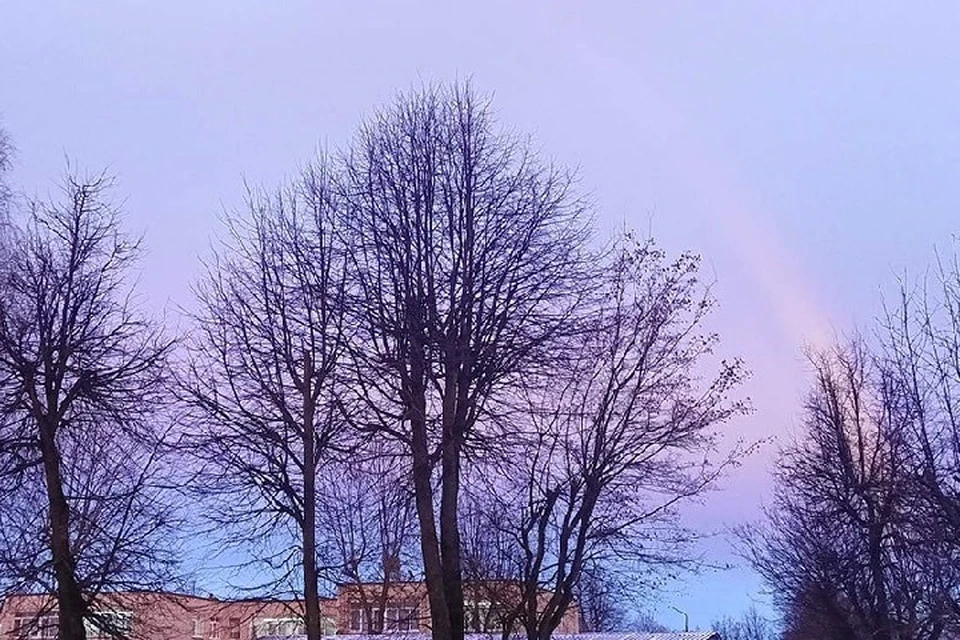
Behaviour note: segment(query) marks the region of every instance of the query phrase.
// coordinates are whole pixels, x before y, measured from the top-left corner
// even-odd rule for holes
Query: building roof
[[[556,634],[552,635],[553,640],[722,640],[719,634],[713,631],[692,631],[688,632],[619,632],[597,633],[565,634]]]
[[[553,634],[553,640],[722,640],[718,633],[711,631],[694,631],[692,632],[660,632],[656,633],[640,632],[559,634]],[[392,632],[387,634],[391,640],[430,640],[432,636],[428,633],[402,633]],[[497,640],[501,637],[499,633],[487,634],[473,634],[469,633],[465,635],[465,640]],[[351,634],[344,637],[350,640],[384,640],[385,635],[359,634]],[[307,636],[297,636],[301,640],[305,640]],[[294,640],[292,637],[284,640]]]

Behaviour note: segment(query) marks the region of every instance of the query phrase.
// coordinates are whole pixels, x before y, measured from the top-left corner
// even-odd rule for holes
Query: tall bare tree
[[[695,534],[677,525],[677,507],[707,492],[746,451],[739,445],[726,453],[718,452],[720,426],[749,407],[733,395],[746,374],[738,360],[719,362],[719,371],[704,382],[701,378],[719,340],[704,329],[704,320],[714,304],[708,288],[698,280],[698,257],[686,254],[671,262],[651,241],[637,242],[627,238],[614,252],[604,278],[595,280],[596,301],[583,317],[580,333],[568,342],[560,366],[526,385],[529,407],[516,415],[528,439],[523,455],[485,470],[491,507],[487,530],[508,533],[523,590],[518,619],[529,640],[547,640],[561,622],[589,571],[613,561],[641,575],[656,567],[694,565],[688,544]]]
[[[108,198],[113,181],[105,175],[81,178],[69,174],[64,181],[60,200],[30,202],[23,221],[14,226],[0,285],[0,492],[5,496],[0,511],[0,563],[7,588],[55,594],[60,637],[65,640],[85,639],[84,617],[97,621],[94,604],[102,593],[115,588],[158,587],[170,579],[174,558],[168,545],[177,514],[163,498],[157,476],[161,471],[162,410],[166,402],[167,358],[171,345],[157,326],[135,309],[135,291],[125,278],[139,255],[139,243],[122,233],[120,212]]]
[[[229,236],[210,263],[197,291],[201,309],[196,318],[197,332],[183,389],[192,424],[184,443],[200,463],[195,488],[212,505],[209,513],[220,532],[249,551],[272,572],[271,589],[303,594],[308,638],[315,640],[320,634],[317,552],[317,471],[331,449],[343,443],[341,412],[336,396],[336,382],[344,345],[344,258],[334,241],[334,200],[326,161],[321,158],[290,187],[273,193],[251,189],[245,213],[228,218]]]
[[[10,137],[0,125],[0,261],[7,261],[8,246],[13,236],[10,216],[12,206],[14,202],[14,193],[7,180],[7,175],[13,164],[13,159],[15,150]]]
[[[431,87],[400,97],[392,107],[378,113],[364,125],[344,161],[342,210],[354,277],[351,321],[358,327],[353,352],[356,375],[352,386],[365,411],[356,418],[359,428],[395,440],[405,447],[411,471],[423,562],[435,639],[462,640],[464,623],[459,508],[462,464],[472,451],[496,444],[499,434],[491,417],[498,398],[522,373],[544,365],[556,336],[568,330],[570,312],[582,291],[590,286],[583,276],[588,231],[584,205],[573,193],[569,173],[538,160],[530,144],[497,128],[487,102],[464,84],[448,87]]]

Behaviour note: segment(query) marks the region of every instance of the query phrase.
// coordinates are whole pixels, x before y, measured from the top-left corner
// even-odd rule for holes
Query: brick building
[[[340,585],[336,601],[336,620],[338,632],[342,634],[365,634],[381,632],[417,632],[428,633],[430,629],[429,605],[425,582],[420,581],[406,582],[401,581],[389,583],[373,583]],[[504,621],[515,604],[519,602],[519,584],[505,581],[490,581],[481,583],[464,583],[465,629],[466,633],[496,634],[502,631]],[[564,614],[556,633],[573,634],[580,632],[579,609],[574,603]],[[544,593],[540,597],[542,607],[546,605],[548,594]]]
[[[175,593],[125,592],[103,596],[95,619],[88,622],[88,638],[94,640],[111,638],[111,630],[131,639],[168,640],[259,640],[263,638],[288,638],[304,635],[302,602],[296,601],[266,600],[222,600]],[[340,585],[336,598],[321,599],[322,631],[325,635],[413,633],[429,633],[430,618],[426,588],[423,581]],[[44,640],[57,636],[55,602],[47,595],[15,595],[6,599],[0,609],[0,640]],[[467,633],[497,633],[502,630],[504,614],[518,595],[517,585],[503,582],[465,585],[465,620]],[[579,632],[579,609],[573,605],[565,614],[556,633],[570,634]]]
[[[113,594],[103,597],[97,616],[103,623],[99,625],[92,619],[87,625],[87,637],[93,639],[110,638],[112,629],[127,637],[155,640],[248,640],[276,636],[294,636],[303,634],[302,607],[300,602],[247,600],[223,601],[217,599],[170,593],[128,593]],[[46,595],[14,595],[4,601],[0,614],[0,630],[3,640],[41,640],[57,637],[55,603]],[[326,623],[325,633],[335,633],[332,623],[335,613],[335,601],[325,599],[320,604]]]

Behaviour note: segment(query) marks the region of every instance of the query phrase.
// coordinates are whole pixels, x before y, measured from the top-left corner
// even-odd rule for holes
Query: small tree
[[[330,571],[326,577],[340,585],[353,587],[346,593],[356,601],[349,603],[359,609],[368,622],[365,630],[376,633],[390,629],[390,625],[407,627],[419,624],[419,612],[416,620],[386,619],[387,605],[400,583],[420,574],[416,548],[416,529],[413,503],[406,472],[402,469],[399,457],[384,449],[366,451],[360,460],[354,454],[325,466],[321,471],[318,484],[318,527],[321,534],[321,557],[325,558]],[[384,615],[376,616],[373,611],[379,611]]]
[[[175,513],[157,483],[161,469],[162,411],[166,401],[167,357],[172,343],[134,307],[134,292],[124,278],[139,254],[139,243],[121,233],[119,210],[107,199],[113,180],[103,175],[83,179],[70,175],[64,181],[61,201],[31,201],[24,222],[13,228],[8,261],[2,266],[0,285],[0,491],[4,496],[0,510],[0,560],[5,588],[55,594],[60,638],[67,640],[85,639],[84,618],[92,615],[99,594],[117,588],[158,588],[172,578],[171,529],[176,527]]]
[[[775,640],[780,637],[773,623],[761,616],[755,607],[751,607],[743,615],[738,618],[725,617],[712,623],[711,630],[719,634],[723,640]]]
[[[634,600],[632,591],[615,571],[593,559],[586,564],[577,583],[575,591],[575,601],[580,613],[580,627],[582,632],[604,632],[623,631],[627,621],[627,608]]]
[[[629,631],[653,633],[667,633],[670,631],[666,626],[662,624],[651,614],[645,611],[639,611],[632,615],[626,617],[624,621],[622,631]]]
[[[7,173],[13,165],[14,148],[9,136],[4,129],[0,126],[0,262],[5,262],[8,258],[9,245],[12,241],[13,230],[10,217],[11,208],[14,202],[14,194],[7,181]]]

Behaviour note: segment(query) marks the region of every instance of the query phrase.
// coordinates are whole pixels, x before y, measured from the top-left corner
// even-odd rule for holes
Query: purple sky
[[[158,310],[190,305],[189,284],[218,224],[218,213],[239,203],[242,178],[271,185],[290,174],[321,145],[335,146],[347,139],[361,116],[417,82],[472,77],[478,89],[493,92],[502,122],[535,135],[546,153],[581,169],[583,187],[594,195],[605,231],[625,224],[653,233],[667,249],[701,251],[721,302],[715,321],[725,340],[725,354],[742,354],[755,374],[747,389],[758,411],[732,427],[749,438],[786,435],[794,426],[807,378],[801,348],[870,322],[900,272],[919,273],[956,230],[960,200],[960,43],[960,8],[955,4],[800,2],[513,2],[434,3],[295,1],[52,2],[29,0],[0,7],[0,117],[19,148],[13,181],[32,193],[45,193],[64,167],[64,154],[85,168],[109,167],[120,179],[132,230],[144,230],[149,251],[142,276],[143,290]],[[690,611],[692,625],[706,625],[715,615],[738,613],[759,597],[759,581],[741,569],[693,578],[651,606],[665,623],[677,623],[668,604]],[[690,519],[714,529],[755,516],[765,490],[772,447],[767,447]],[[730,560],[725,543],[711,543],[715,559]]]

